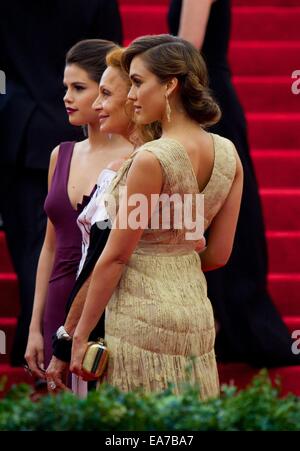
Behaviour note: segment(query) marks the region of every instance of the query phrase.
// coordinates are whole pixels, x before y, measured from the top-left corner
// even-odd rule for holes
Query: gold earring
[[[167,120],[170,124],[171,120],[171,109],[167,94],[165,95],[166,101],[166,112]]]

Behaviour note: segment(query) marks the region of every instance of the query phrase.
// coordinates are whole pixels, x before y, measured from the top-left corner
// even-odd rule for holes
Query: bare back
[[[208,183],[212,175],[215,158],[215,146],[212,134],[199,129],[199,133],[187,134],[176,137],[174,137],[184,148],[188,156],[193,169],[193,171],[198,182],[199,191],[202,192]]]

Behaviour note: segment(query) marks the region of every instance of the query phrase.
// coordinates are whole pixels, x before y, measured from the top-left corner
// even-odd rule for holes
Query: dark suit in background
[[[29,322],[31,318],[37,263],[44,237],[46,220],[43,205],[47,192],[47,176],[50,154],[53,148],[62,141],[78,140],[83,139],[81,129],[69,125],[63,102],[64,91],[62,81],[66,52],[77,42],[83,39],[94,38],[108,39],[118,43],[122,43],[122,29],[117,0],[62,0],[12,0],[1,4],[0,29],[0,69],[6,73],[6,95],[0,95],[0,209],[3,219],[8,245],[19,281],[21,308],[11,359],[11,363],[16,366],[23,364],[23,358],[27,342]]]

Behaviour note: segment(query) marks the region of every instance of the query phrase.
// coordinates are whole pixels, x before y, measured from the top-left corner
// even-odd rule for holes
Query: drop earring
[[[167,120],[170,124],[171,120],[171,109],[167,94],[165,95],[166,101],[166,112]]]

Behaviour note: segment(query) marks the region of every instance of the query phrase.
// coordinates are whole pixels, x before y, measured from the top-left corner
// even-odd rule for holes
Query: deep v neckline
[[[159,139],[172,141],[175,142],[182,149],[188,163],[194,179],[195,183],[198,188],[199,194],[205,194],[209,186],[210,185],[215,172],[216,162],[217,158],[216,149],[216,144],[215,139],[213,133],[208,133],[211,137],[213,145],[214,157],[213,165],[209,179],[202,191],[200,191],[198,181],[196,176],[195,171],[187,151],[185,146],[179,141],[177,139],[166,137],[161,138]]]
[[[80,211],[80,207],[83,208],[87,203],[89,199],[90,199],[94,192],[96,187],[96,183],[94,186],[91,191],[90,195],[83,194],[80,202],[77,203],[76,208],[73,205],[70,198],[68,189],[70,174],[72,160],[73,158],[74,150],[76,143],[75,141],[72,148],[71,153],[71,155],[69,161],[66,180],[65,188],[66,196],[69,205],[72,210],[73,211],[77,213]]]

